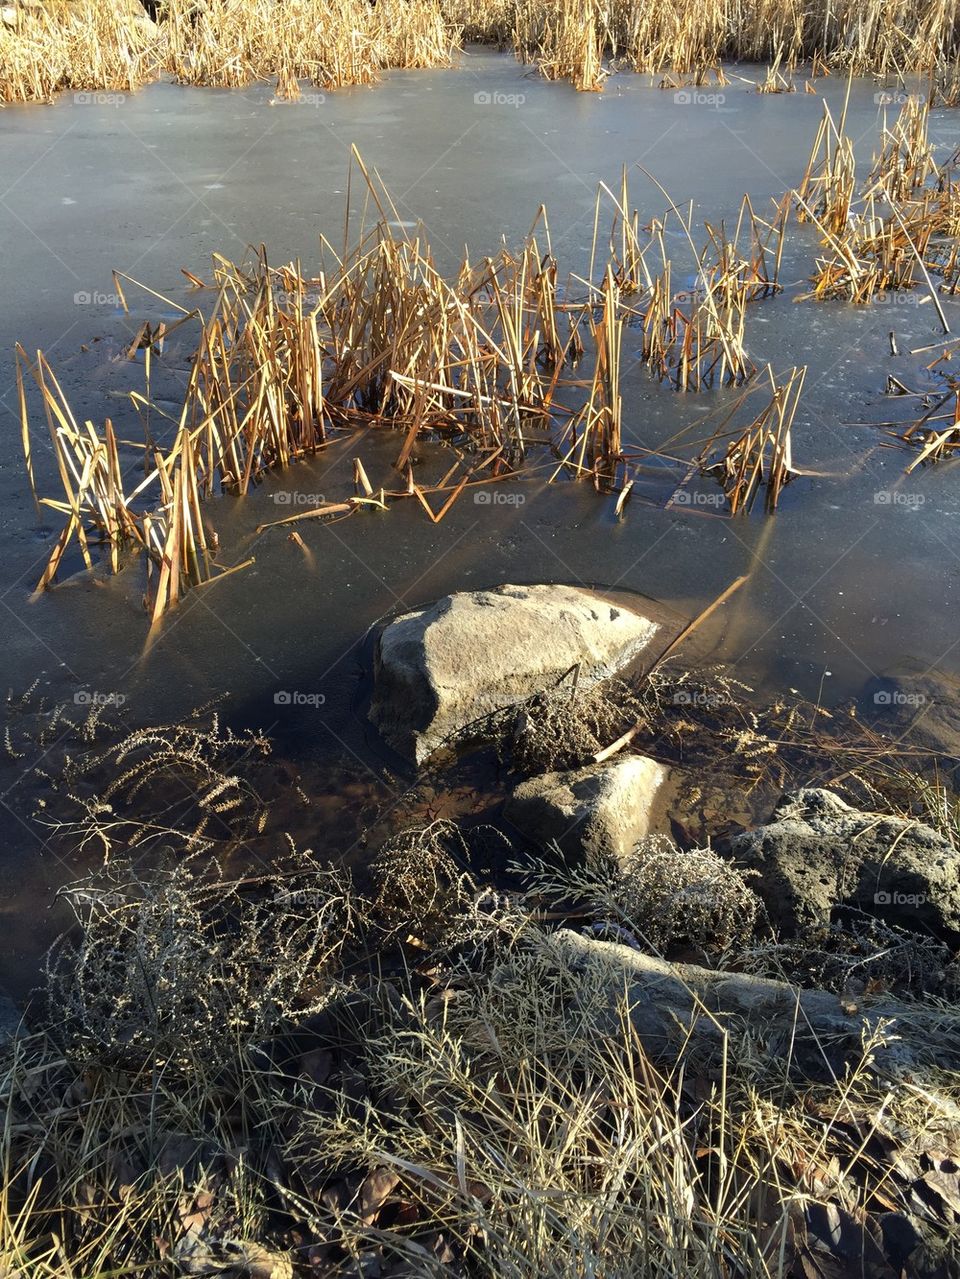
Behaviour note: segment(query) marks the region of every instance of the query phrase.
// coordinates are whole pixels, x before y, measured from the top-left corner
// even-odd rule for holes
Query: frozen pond
[[[230,718],[262,727],[312,767],[377,789],[375,755],[355,712],[364,659],[362,637],[378,618],[454,590],[512,581],[572,581],[647,595],[691,616],[743,572],[751,581],[698,639],[699,654],[731,664],[744,679],[837,700],[902,661],[959,670],[960,492],[952,464],[902,476],[910,455],[881,445],[880,431],[852,424],[920,416],[916,403],[883,395],[889,373],[917,391],[940,385],[922,367],[934,356],[891,355],[891,329],[903,353],[939,340],[938,318],[921,293],[869,307],[794,302],[813,264],[810,230],[792,225],[780,297],[755,304],[748,315],[747,347],[755,365],[810,366],[794,434],[795,462],[809,473],[788,487],[778,515],[726,518],[722,508],[683,509],[637,499],[617,522],[613,502],[585,486],[547,485],[543,468],[503,488],[501,500],[459,502],[437,527],[412,503],[330,526],[298,524],[307,554],[277,528],[257,535],[257,525],[318,494],[332,499],[350,485],[352,459],[360,453],[375,485],[386,477],[399,444],[394,436],[340,439],[316,461],[273,476],[247,499],[217,499],[207,510],[228,564],[255,555],[254,566],[190,597],[167,618],[150,650],[137,570],[113,580],[78,576],[36,601],[30,596],[50,547],[51,526],[39,531],[22,463],[12,355],[14,342],[46,352],[79,419],[112,417],[120,434],[140,434],[125,391],[140,384],[140,371],[122,357],[141,321],[163,316],[163,304],[130,290],[131,315],[113,305],[113,267],[186,305],[191,295],[180,267],[204,277],[213,251],[240,258],[247,244],[267,243],[272,264],[298,258],[309,272],[321,231],[340,244],[350,145],[380,172],[404,221],[423,221],[441,268],[520,242],[544,202],[561,270],[587,268],[597,182],[617,187],[622,165],[647,168],[681,206],[692,199],[696,221],[734,217],[744,191],[761,213],[802,177],[822,109],[819,95],[759,95],[743,80],[678,96],[638,76],[618,76],[597,96],[542,81],[505,56],[469,50],[459,70],[392,73],[383,84],[274,105],[269,85],[233,92],[155,84],[128,98],[10,108],[0,111],[0,256],[3,262],[0,491],[5,684],[20,692],[38,676],[52,700],[120,693],[134,722],[176,716],[225,693]],[[18,806],[35,761],[25,759],[4,770],[4,871],[11,928],[7,944],[21,959],[36,949],[33,924],[19,906],[66,872],[41,854]],[[715,406],[723,393],[680,396],[639,367],[629,331],[625,341],[625,442],[655,446]],[[872,81],[853,87],[847,127],[868,165],[884,113]],[[930,131],[941,162],[957,145],[956,114],[934,111]],[[663,212],[664,197],[637,171],[630,188],[643,220]],[[41,492],[57,495],[49,454],[40,448],[36,464]],[[278,691],[322,696],[324,705],[277,705]],[[833,77],[816,85],[838,108],[846,87]],[[944,302],[952,325],[960,331],[960,307]]]

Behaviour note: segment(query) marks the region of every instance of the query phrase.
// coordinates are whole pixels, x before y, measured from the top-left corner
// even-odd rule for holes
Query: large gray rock
[[[828,790],[804,789],[784,797],[775,810],[770,823],[736,837],[730,847],[737,861],[760,873],[751,885],[764,901],[772,920],[784,935],[795,935],[826,926],[837,906],[854,906],[906,928],[940,934],[960,934],[960,856],[948,840],[923,823],[855,809]]]
[[[457,593],[394,620],[385,627],[379,639],[375,661],[375,687],[370,716],[387,743],[419,764],[450,738],[485,715],[520,702],[550,687],[578,663],[580,685],[595,683],[616,673],[646,650],[660,630],[658,622],[581,589],[559,585],[503,586],[494,590]]]
[[[804,989],[770,978],[668,962],[621,944],[602,941],[563,929],[544,943],[560,968],[587,974],[591,1003],[606,990],[612,1031],[619,1025],[618,1009],[624,1005],[645,1050],[657,1061],[673,1062],[681,1052],[704,1058],[724,1052],[724,1033],[749,1032],[754,1046],[770,1058],[784,1060],[797,1074],[832,1077],[841,1075],[846,1065],[861,1061],[865,1039],[879,1036],[873,1054],[874,1069],[891,1078],[932,1063],[950,1071],[960,1066],[960,1015],[936,1005],[899,1001],[887,995],[853,1000],[822,989]]]
[[[515,789],[505,805],[504,814],[527,838],[544,846],[555,842],[569,857],[591,863],[611,857],[620,862],[630,854],[637,842],[657,827],[657,815],[664,811],[659,798],[669,770],[646,756],[627,756],[575,771],[546,774],[524,782]]]

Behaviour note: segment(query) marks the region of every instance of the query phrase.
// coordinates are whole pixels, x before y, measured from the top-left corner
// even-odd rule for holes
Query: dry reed
[[[767,376],[771,390],[770,399],[745,430],[739,431],[725,445],[722,456],[716,461],[713,456],[717,442],[723,438],[722,431],[717,433],[699,459],[701,470],[718,478],[729,500],[732,514],[750,509],[761,487],[766,487],[765,504],[769,511],[776,510],[782,490],[795,474],[792,459],[791,432],[804,382],[806,368],[792,368],[780,384],[768,365]]]
[[[47,101],[63,90],[128,92],[166,72],[185,84],[237,87],[259,80],[275,78],[279,97],[297,98],[302,80],[328,89],[375,82],[383,70],[393,67],[418,68],[448,65],[459,42],[459,29],[443,15],[438,0],[281,0],[212,0],[199,6],[192,0],[164,0],[162,22],[150,22],[136,0],[49,0],[43,5],[15,9],[11,24],[0,23],[0,102]]]
[[[946,317],[931,280],[931,271],[945,276],[948,287],[955,288],[957,276],[956,238],[960,224],[960,193],[956,184],[953,160],[938,169],[928,139],[930,104],[908,96],[892,126],[884,125],[880,149],[868,178],[858,193],[852,142],[845,134],[846,105],[837,124],[826,106],[803,181],[795,194],[801,221],[811,221],[817,228],[826,255],[818,260],[811,293],[805,296],[821,300],[839,297],[862,305],[883,292],[911,289],[921,282],[926,285],[945,332],[950,332]]]
[[[956,65],[960,51],[960,13],[957,0],[918,5],[909,0],[817,0],[803,7],[794,0],[708,0],[696,6],[680,0],[654,5],[644,0],[379,0],[213,0],[198,6],[191,0],[166,0],[159,23],[148,21],[135,0],[46,0],[42,6],[14,7],[0,24],[0,102],[46,101],[62,90],[127,91],[166,72],[188,83],[231,86],[275,78],[279,97],[297,97],[302,80],[326,87],[372,83],[385,68],[447,65],[463,38],[512,47],[522,61],[535,64],[546,77],[569,79],[579,90],[598,91],[609,73],[621,65],[649,73],[671,72],[701,81],[724,60],[770,63],[763,91],[780,92],[791,88],[793,67],[810,61],[814,76],[836,69],[901,78],[916,72],[931,73],[941,101],[957,101]]]
[[[519,467],[531,446],[547,446],[571,475],[589,477],[600,490],[619,492],[618,515],[632,483],[624,470],[621,352],[626,325],[642,330],[642,357],[658,375],[683,392],[749,381],[755,372],[744,345],[747,306],[780,290],[778,279],[789,201],[782,201],[769,222],[759,217],[745,197],[734,227],[706,224],[706,245],[696,249],[690,217],[679,219],[701,285],[684,296],[673,294],[663,231],[675,208],[642,234],[624,173],[618,198],[604,187],[597,198],[596,226],[607,198],[614,210],[606,255],[595,236],[586,299],[575,300],[572,280],[561,292],[545,210],[541,209],[522,246],[472,264],[467,258],[451,279],[439,273],[423,233],[401,233],[390,196],[355,155],[377,221],[360,227],[342,256],[324,240],[321,270],[308,277],[296,263],[273,268],[263,246],[238,265],[216,255],[209,286],[191,275],[195,288],[212,293],[212,306],[182,313],[175,325],[142,326],[132,346],[144,349],[145,393],[132,396],[146,424],[144,444],[119,443],[112,423],[78,425],[46,359],[17,350],[23,446],[36,498],[27,385],[36,385],[64,496],[37,500],[66,517],[39,587],[50,587],[74,543],[89,570],[96,545],[114,574],[128,555],[144,552],[148,566],[147,607],[155,622],[192,588],[234,571],[216,565],[216,539],[206,523],[203,501],[222,491],[246,495],[265,473],[322,451],[333,434],[368,425],[393,427],[401,436],[393,479],[375,489],[358,458],[354,495],[273,522],[344,517],[412,498],[438,523],[468,486],[482,485]],[[174,328],[196,321],[200,329],[180,408],[172,433],[165,446],[151,437],[151,363]],[[414,473],[416,443],[425,436],[452,444],[457,458],[442,479],[424,486]],[[575,377],[574,366],[586,357],[593,367],[586,379]],[[775,506],[781,484],[773,468],[769,504]],[[136,282],[117,275],[120,298]]]

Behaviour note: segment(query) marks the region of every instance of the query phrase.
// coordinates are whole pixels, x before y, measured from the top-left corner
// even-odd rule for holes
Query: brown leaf
[[[256,1243],[245,1241],[236,1245],[243,1255],[238,1267],[240,1273],[246,1279],[293,1279],[293,1267],[290,1257],[285,1254],[272,1252]]]
[[[373,1171],[365,1179],[360,1190],[360,1216],[364,1225],[372,1225],[382,1207],[399,1182],[399,1175],[389,1168],[381,1168]]]

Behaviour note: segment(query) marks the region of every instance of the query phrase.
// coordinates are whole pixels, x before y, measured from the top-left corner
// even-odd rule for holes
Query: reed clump
[[[94,0],[55,1],[49,4],[14,7],[8,20],[0,22],[0,103],[48,102],[61,91],[102,91],[128,94],[153,75],[155,42],[151,27],[138,5],[104,4]]]
[[[502,3],[487,5],[481,0],[445,0],[445,10],[474,38],[504,44],[511,23],[512,44],[521,59],[546,69],[548,74],[564,74],[581,88],[596,88],[584,72],[597,66],[601,58],[652,74],[667,72],[702,75],[725,60],[772,63],[768,86],[782,90],[790,84],[778,74],[781,62],[790,67],[809,61],[820,74],[836,68],[863,74],[894,75],[936,70],[947,77],[960,49],[960,12],[955,1],[919,6],[900,0],[885,5],[878,0],[847,0],[841,5],[819,2],[802,5],[789,0],[712,0],[696,5],[674,0],[654,5],[642,0],[517,0],[510,13]],[[484,17],[488,8],[492,19],[486,31]]]
[[[259,80],[275,79],[279,97],[297,99],[302,81],[327,89],[375,82],[388,67],[421,68],[449,65],[459,42],[459,28],[444,16],[438,0],[266,0],[164,0],[153,23],[136,0],[46,0],[42,5],[14,8],[11,23],[0,23],[0,102],[49,101],[57,92],[73,90],[128,92],[166,73],[184,84],[239,88]]]
[[[641,235],[637,211],[630,213],[625,174],[621,194],[615,198],[606,186],[602,190],[613,202],[615,211],[608,249],[615,284],[630,297],[631,323],[642,330],[642,357],[662,378],[671,380],[678,390],[701,390],[716,384],[736,384],[749,380],[755,370],[745,348],[746,311],[749,303],[780,292],[779,275],[789,208],[787,200],[782,201],[769,221],[757,216],[748,197],[744,197],[734,228],[706,223],[707,243],[699,250],[694,241],[691,219],[674,210],[665,219],[652,221],[645,237]],[[688,244],[696,270],[693,288],[674,290],[674,264],[665,239],[671,215]],[[593,259],[598,255],[595,236]]]
[[[380,0],[374,5],[361,0],[287,0],[281,5],[272,0],[220,0],[197,7],[191,0],[172,0],[162,29],[164,67],[184,83],[233,87],[275,76],[281,97],[297,98],[300,80],[328,89],[375,82],[382,71],[390,67],[421,68],[448,65],[458,37],[456,29],[446,25],[437,0]]]
[[[726,440],[720,459],[715,459],[718,442],[724,439],[723,429],[716,434],[699,458],[701,470],[718,478],[728,499],[732,514],[751,507],[762,487],[765,491],[765,504],[768,511],[776,510],[783,489],[795,475],[792,457],[792,428],[802,391],[806,368],[792,368],[779,383],[768,365],[767,376],[771,391],[770,397],[762,410],[745,429],[736,431]]]
[[[386,192],[355,156],[375,215],[372,227],[364,221],[339,255],[325,239],[320,272],[307,276],[297,262],[274,268],[263,246],[238,264],[215,255],[210,282],[189,276],[195,287],[214,295],[210,308],[185,309],[175,323],[142,326],[130,350],[143,351],[145,391],[130,394],[144,428],[144,444],[119,439],[111,421],[78,424],[46,358],[18,349],[18,383],[24,452],[37,503],[59,512],[65,521],[37,588],[49,588],[74,550],[93,569],[95,549],[113,574],[137,554],[148,563],[146,606],[155,622],[190,591],[249,564],[220,565],[207,500],[221,491],[244,496],[267,472],[319,453],[343,431],[388,426],[401,436],[393,474],[375,487],[356,458],[354,495],[271,522],[342,517],[412,499],[437,523],[467,489],[516,472],[531,448],[550,449],[558,464],[553,474],[589,478],[599,490],[626,497],[631,481],[625,465],[622,378],[624,335],[629,327],[642,331],[641,357],[656,375],[684,393],[749,382],[756,371],[746,349],[747,307],[777,293],[788,201],[763,220],[745,198],[734,226],[706,224],[707,243],[698,251],[691,220],[673,211],[642,232],[623,177],[619,198],[603,188],[598,196],[589,281],[573,277],[561,288],[545,210],[540,210],[523,244],[474,263],[466,257],[452,277],[440,273],[423,231],[405,232]],[[151,372],[170,333],[188,323],[200,326],[177,417],[151,404]],[[40,498],[35,487],[30,389],[40,398],[63,496]],[[663,228],[677,217],[696,269],[697,289],[675,295]],[[417,442],[425,437],[449,444],[455,459],[445,475],[426,484],[415,472]],[[607,250],[598,228],[607,199],[614,203]],[[771,476],[767,494],[774,507],[782,484]],[[120,297],[136,283],[118,275],[114,279]]]
[[[127,91],[166,72],[186,83],[226,87],[275,78],[279,97],[297,98],[303,80],[327,88],[373,82],[387,68],[447,66],[464,39],[512,47],[521,61],[535,65],[548,78],[569,80],[579,91],[600,91],[608,75],[621,66],[653,74],[692,75],[698,84],[724,61],[768,62],[772,68],[761,88],[768,92],[790,91],[794,66],[812,62],[815,75],[834,69],[901,78],[921,72],[934,75],[941,101],[955,102],[960,35],[958,0],[918,5],[909,0],[816,0],[803,6],[791,0],[710,0],[694,5],[681,0],[525,0],[249,0],[166,0],[158,9],[159,22],[148,20],[135,0],[45,0],[42,6],[15,7],[0,25],[0,102],[46,101],[62,90]]]
[[[881,293],[908,290],[926,284],[945,332],[950,331],[930,275],[942,274],[948,287],[955,287],[957,272],[956,238],[960,219],[960,194],[956,182],[954,157],[944,166],[936,165],[929,140],[929,103],[908,96],[892,125],[884,125],[880,149],[867,180],[858,187],[852,142],[845,132],[846,104],[837,123],[826,106],[803,181],[795,194],[799,219],[815,224],[825,253],[818,261],[810,297],[819,300],[841,298],[863,305]]]
[[[603,56],[609,40],[598,23],[601,19],[595,0],[566,0],[568,2],[543,10],[542,24],[537,33],[533,59],[547,80],[568,79],[578,91],[597,91],[602,89],[604,77]]]
[[[903,430],[894,431],[897,440],[918,451],[905,470],[908,475],[922,465],[953,459],[960,448],[960,390],[955,385],[942,396],[916,421]]]

